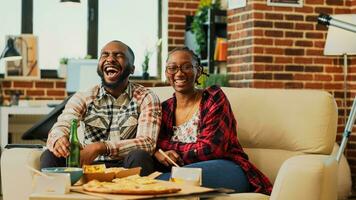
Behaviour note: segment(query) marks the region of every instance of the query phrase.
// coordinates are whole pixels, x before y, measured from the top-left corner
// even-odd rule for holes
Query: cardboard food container
[[[124,168],[116,168],[116,170],[110,170],[110,168],[109,168],[105,171],[107,172],[85,173],[84,174],[83,179],[84,177],[84,182],[88,182],[92,180],[97,180],[103,182],[110,182],[114,179],[116,178],[120,178],[129,176],[139,174],[141,170],[141,167],[135,167],[137,168],[132,168],[128,169]]]

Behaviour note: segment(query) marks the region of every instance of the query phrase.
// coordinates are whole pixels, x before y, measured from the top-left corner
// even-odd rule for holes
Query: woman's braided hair
[[[201,71],[201,75],[204,75],[208,77],[210,75],[203,70],[203,65],[202,67],[201,62],[199,56],[192,51],[192,50],[185,46],[183,47],[177,47],[170,51],[168,54],[166,62],[168,62],[169,59],[171,55],[175,52],[180,51],[184,51],[190,54],[191,55],[193,60],[196,61],[197,65],[196,66],[198,69],[199,70]],[[200,85],[197,78],[196,83],[198,85]]]

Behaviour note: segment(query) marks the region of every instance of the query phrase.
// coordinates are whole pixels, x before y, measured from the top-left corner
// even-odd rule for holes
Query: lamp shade
[[[356,55],[356,34],[347,30],[342,29],[334,26],[329,26],[326,40],[324,50],[324,55],[345,55],[343,54],[352,55]],[[333,18],[352,24],[356,24],[356,14],[342,14],[338,15],[333,15]]]
[[[22,58],[20,54],[15,48],[14,43],[14,39],[10,38],[7,40],[7,44],[5,48],[0,57],[0,59],[9,60],[18,60]]]

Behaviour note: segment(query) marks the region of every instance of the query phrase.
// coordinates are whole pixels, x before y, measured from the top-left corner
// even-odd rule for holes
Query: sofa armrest
[[[278,173],[271,196],[270,200],[298,200],[302,199],[315,200],[333,200],[337,199],[337,162],[335,157],[324,155],[301,155],[299,156],[291,157],[283,163]]]
[[[28,199],[32,191],[32,180],[33,174],[26,166],[28,165],[36,169],[39,169],[39,159],[41,154],[43,150],[34,148],[13,148],[11,149],[5,149],[1,156],[1,178],[3,199],[12,200],[17,200]]]

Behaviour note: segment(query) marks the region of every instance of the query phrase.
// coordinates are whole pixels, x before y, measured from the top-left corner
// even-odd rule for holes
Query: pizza
[[[162,194],[175,193],[181,190],[180,188],[167,184],[163,184],[162,181],[158,181],[154,179],[147,177],[141,177],[137,175],[133,175],[135,176],[131,176],[123,178],[117,178],[110,182],[102,182],[95,180],[93,180],[83,185],[83,188],[85,191],[101,193],[122,194],[150,195]]]

